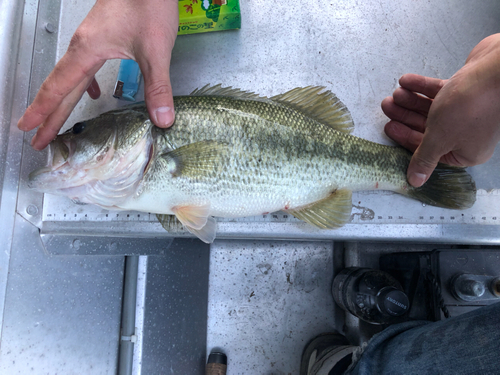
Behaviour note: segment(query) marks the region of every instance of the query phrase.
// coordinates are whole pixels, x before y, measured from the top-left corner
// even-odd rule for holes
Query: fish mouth
[[[108,140],[97,156],[98,162],[87,166],[77,163],[72,159],[76,149],[76,145],[75,141],[65,138],[57,138],[49,144],[48,151],[47,166],[33,171],[29,174],[28,181],[28,187],[41,192],[48,192],[55,193],[69,187],[76,187],[84,184],[89,181],[85,177],[88,171],[92,170],[96,170],[111,159],[113,158],[114,148],[114,143],[116,139],[116,131]]]
[[[45,187],[50,188],[50,186],[46,186],[49,181],[44,181],[51,175],[57,175],[59,171],[65,168],[68,164],[68,159],[70,155],[70,145],[66,142],[58,140],[50,143],[48,148],[49,152],[47,165],[45,167],[32,171],[29,176],[28,186],[32,189],[41,190]]]

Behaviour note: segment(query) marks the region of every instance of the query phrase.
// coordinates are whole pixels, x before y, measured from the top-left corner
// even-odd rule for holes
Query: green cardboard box
[[[192,34],[241,28],[241,20],[239,0],[179,0],[179,22],[178,35]]]

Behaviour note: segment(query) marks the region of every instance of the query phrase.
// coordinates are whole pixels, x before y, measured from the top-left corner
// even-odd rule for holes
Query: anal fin
[[[338,228],[347,223],[350,218],[352,207],[352,192],[346,189],[342,189],[334,192],[326,198],[307,206],[290,209],[287,211],[297,218],[322,229],[329,229]]]

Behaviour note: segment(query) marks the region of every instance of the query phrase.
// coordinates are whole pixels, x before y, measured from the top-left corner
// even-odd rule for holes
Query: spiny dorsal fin
[[[329,126],[338,131],[346,133],[351,133],[354,128],[354,125],[350,113],[343,103],[330,91],[321,86],[310,86],[303,88],[296,88],[285,93],[269,98],[273,101],[290,107],[321,123]]]
[[[266,97],[259,96],[259,95],[249,91],[244,91],[240,89],[229,87],[223,87],[219,84],[214,86],[206,85],[200,89],[195,89],[189,96],[216,96],[229,97],[237,99],[251,100],[262,101],[268,101],[270,100]]]
[[[352,207],[352,192],[346,189],[342,189],[336,191],[329,196],[311,205],[304,207],[295,209],[291,209],[287,211],[297,218],[305,221],[313,225],[322,229],[331,229],[343,226],[350,218]]]
[[[268,98],[251,92],[229,87],[224,88],[220,84],[213,86],[207,85],[200,89],[195,90],[189,95],[194,96],[214,96],[229,97],[237,99],[279,103],[285,106],[292,108],[313,119],[338,131],[350,134],[354,128],[354,125],[350,113],[343,103],[330,91],[321,86],[310,86],[303,88],[296,88],[285,93]]]

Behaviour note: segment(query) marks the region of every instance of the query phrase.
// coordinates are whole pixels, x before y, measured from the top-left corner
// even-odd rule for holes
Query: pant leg
[[[353,375],[384,374],[441,374],[445,375],[500,374],[500,302],[477,309],[469,313],[437,322],[414,321],[393,325],[373,337],[364,348],[360,356],[355,356],[355,361],[346,374]]]

